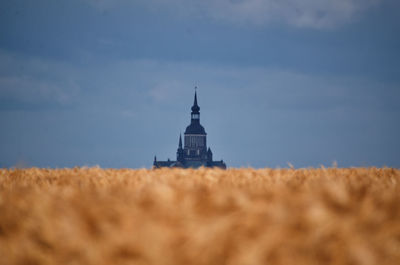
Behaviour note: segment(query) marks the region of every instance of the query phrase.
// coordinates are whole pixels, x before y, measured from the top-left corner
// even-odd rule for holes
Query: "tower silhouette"
[[[168,161],[157,161],[156,156],[153,163],[154,168],[168,167],[197,168],[202,166],[207,167],[217,167],[226,169],[226,165],[223,160],[217,161],[213,161],[213,155],[209,146],[207,150],[207,134],[204,128],[200,123],[200,109],[197,98],[197,91],[195,91],[193,106],[191,108],[191,120],[190,125],[186,127],[184,134],[184,145],[182,145],[182,137],[180,133],[177,153],[177,157],[176,161],[166,160]]]

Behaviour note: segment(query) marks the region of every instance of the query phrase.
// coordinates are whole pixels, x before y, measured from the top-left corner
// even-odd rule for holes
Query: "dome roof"
[[[204,127],[199,123],[192,123],[188,126],[187,127],[185,131],[185,134],[206,134]]]

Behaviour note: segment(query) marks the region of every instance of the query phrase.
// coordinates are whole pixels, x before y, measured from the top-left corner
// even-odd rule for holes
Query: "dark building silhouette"
[[[168,159],[167,161],[157,161],[157,157],[154,157],[154,162],[153,164],[155,168],[168,167],[193,168],[197,168],[202,166],[207,167],[217,167],[221,168],[226,169],[226,165],[223,160],[219,161],[213,161],[213,155],[209,146],[207,150],[207,144],[206,140],[207,134],[204,128],[200,123],[200,108],[197,102],[197,94],[195,91],[194,103],[191,109],[191,121],[190,125],[186,129],[184,135],[184,145],[182,145],[182,138],[180,134],[179,138],[179,142],[177,152],[177,157],[176,161],[172,161]]]

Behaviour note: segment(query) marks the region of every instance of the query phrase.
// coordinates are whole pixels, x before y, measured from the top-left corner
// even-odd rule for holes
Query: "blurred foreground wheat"
[[[177,169],[145,170],[117,170],[92,168],[86,169],[82,168],[50,170],[33,168],[24,170],[0,170],[0,264],[157,264],[177,265],[182,264],[288,264],[400,264],[400,170],[370,168],[348,169],[260,169],[230,169],[225,171],[216,169],[184,170]]]

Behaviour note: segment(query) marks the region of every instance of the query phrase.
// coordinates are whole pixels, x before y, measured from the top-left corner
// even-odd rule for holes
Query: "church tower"
[[[204,128],[200,123],[200,107],[198,106],[197,91],[195,91],[193,106],[191,108],[191,120],[190,124],[186,129],[184,133],[184,144],[182,144],[182,137],[180,134],[179,139],[178,148],[176,153],[177,157],[176,162],[169,159],[166,161],[158,161],[155,156],[153,164],[154,168],[169,167],[191,168],[206,167],[216,167],[226,169],[226,165],[223,160],[217,161],[213,161],[213,155],[210,148],[207,149],[207,134]]]
[[[185,156],[187,160],[197,160],[197,161],[206,159],[207,152],[206,135],[204,128],[200,123],[200,108],[197,102],[197,92],[195,92],[194,103],[191,109],[192,110],[191,115],[191,121],[190,125],[186,129],[184,135],[184,148]]]

